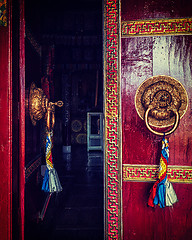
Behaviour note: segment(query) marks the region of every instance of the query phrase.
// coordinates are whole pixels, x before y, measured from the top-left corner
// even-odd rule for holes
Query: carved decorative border
[[[157,175],[159,166],[157,165],[145,165],[123,164],[123,181],[130,181],[149,182],[153,182],[157,180]],[[181,183],[192,183],[192,166],[181,166],[169,165],[168,168],[167,175],[170,182]]]
[[[105,113],[105,117],[104,121],[105,125],[105,152],[104,150],[105,158],[105,239],[121,239],[121,154],[120,143],[121,139],[120,134],[120,87],[120,18],[119,20],[120,14],[120,0],[104,0],[104,93]]]
[[[7,26],[7,0],[1,0],[0,3],[0,26]]]
[[[39,157],[32,163],[28,165],[30,166],[26,167],[25,173],[25,177],[26,183],[29,178],[34,172],[41,164],[41,159],[42,157],[41,156]]]
[[[169,19],[149,20],[129,21],[122,21],[121,24],[122,33],[122,37],[141,36],[162,35],[179,35],[192,34],[192,18],[186,18],[184,19]]]

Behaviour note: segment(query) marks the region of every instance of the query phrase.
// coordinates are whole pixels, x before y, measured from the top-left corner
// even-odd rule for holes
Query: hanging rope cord
[[[51,110],[54,110],[52,105],[51,104],[49,109],[48,107],[47,120],[47,130],[48,128],[46,139],[45,155],[46,159],[46,169],[44,179],[43,178],[42,190],[49,193],[58,192],[62,191],[62,186],[61,186],[59,178],[57,172],[54,167],[53,162],[52,150],[53,146],[52,142],[53,134],[53,129],[55,121],[54,111]]]
[[[53,148],[51,137],[52,139],[53,132],[48,132],[46,140],[46,151],[45,153],[46,157],[46,161],[47,165],[51,168],[53,168],[52,155],[52,146]]]
[[[169,144],[168,140],[165,136],[165,133],[162,140],[162,147],[160,160],[160,164],[158,176],[158,179],[153,186],[150,192],[150,195],[148,201],[148,205],[152,207],[156,207],[154,206],[159,204],[160,208],[164,208],[166,206],[171,206],[178,201],[176,194],[171,183],[168,181],[167,176],[167,171],[169,156]]]

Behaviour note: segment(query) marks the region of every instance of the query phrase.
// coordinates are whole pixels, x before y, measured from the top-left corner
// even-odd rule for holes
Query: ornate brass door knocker
[[[182,118],[186,111],[188,106],[188,98],[187,93],[185,89],[181,83],[177,80],[169,76],[159,75],[150,78],[143,82],[139,87],[136,92],[135,99],[135,106],[138,114],[140,118],[144,120],[147,127],[152,133],[159,135],[163,135],[159,171],[158,178],[151,189],[148,201],[148,205],[152,207],[158,206],[159,205],[161,209],[167,206],[171,206],[178,201],[177,196],[174,190],[172,185],[169,181],[167,175],[167,169],[169,158],[169,142],[165,135],[169,135],[175,131],[179,124],[180,119]]]
[[[152,133],[159,135],[168,135],[174,132],[178,126],[180,120],[186,112],[188,105],[188,98],[187,93],[185,89],[181,83],[177,80],[169,76],[160,75],[151,77],[143,82],[139,87],[136,92],[135,99],[135,106],[138,114],[140,118],[144,120],[147,127]]]
[[[36,125],[37,121],[41,120],[44,117],[46,119],[47,127],[48,131],[49,131],[54,128],[55,120],[55,106],[62,107],[64,102],[60,101],[54,103],[49,101],[48,99],[41,88],[37,88],[35,84],[36,83],[32,83],[30,88],[29,97],[29,103],[28,101],[29,108],[29,112],[31,120],[33,125]]]

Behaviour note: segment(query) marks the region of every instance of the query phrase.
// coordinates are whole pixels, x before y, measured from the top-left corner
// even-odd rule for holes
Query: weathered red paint
[[[134,99],[136,91],[140,83],[152,75],[155,70],[152,56],[155,57],[151,53],[154,48],[152,41],[156,38],[147,38],[128,39],[122,39],[122,74],[122,127],[122,160],[123,164],[159,164],[161,144],[161,137],[154,135],[148,131],[143,120],[141,120],[137,114],[134,103]],[[149,194],[152,184],[148,183],[143,183],[123,182],[123,188],[122,192],[123,200],[123,228],[124,230],[123,239],[165,239],[192,239],[192,219],[188,216],[192,214],[192,193],[192,185],[188,184],[174,184],[174,188],[177,194],[179,201],[172,208],[160,209],[159,208],[153,209],[147,206]],[[181,77],[179,81],[183,81],[189,97],[189,107],[187,112],[181,121],[177,130],[169,137],[170,153],[169,164],[172,165],[191,166],[191,158],[192,152],[191,144],[192,140],[191,117],[191,103],[192,93],[190,81],[191,78]],[[176,46],[181,46],[179,40],[183,38],[175,38],[177,42]],[[192,36],[184,38],[191,44]],[[178,56],[175,53],[175,62]],[[186,66],[184,61],[181,66]],[[184,47],[180,49],[186,49]],[[179,55],[181,60],[181,55]]]
[[[124,235],[123,239],[127,240],[130,239],[164,239],[162,240],[171,239],[192,239],[191,222],[191,206],[192,198],[191,194],[192,186],[185,184],[172,184],[175,190],[180,201],[170,208],[161,209],[158,207],[154,209],[147,206],[148,196],[152,184],[148,183],[133,183],[123,183],[123,223]]]
[[[149,77],[153,76],[157,69],[154,69],[154,50],[156,47],[154,43],[157,39],[150,37],[144,37],[140,38],[125,38],[121,39],[121,84],[122,118],[122,164],[159,164],[160,151],[161,147],[161,137],[156,136],[148,131],[143,120],[141,120],[137,114],[134,103],[134,99],[136,91],[140,84]],[[190,217],[192,213],[192,185],[174,183],[173,186],[180,201],[172,207],[168,207],[164,209],[157,207],[154,209],[147,206],[149,193],[153,183],[129,182],[122,182],[123,228],[123,240],[151,239],[156,240],[161,239],[165,240],[172,239],[192,239],[192,218]],[[178,129],[169,137],[170,153],[169,164],[174,165],[192,165],[192,141],[191,102],[192,96],[191,77],[186,77],[189,67],[186,63],[187,59],[185,53],[190,52],[192,48],[192,36],[186,37],[171,37],[171,45],[168,44],[169,38],[166,39],[167,45],[162,47],[167,47],[169,53],[174,52],[174,59],[167,61],[169,66],[173,67],[173,63],[179,61],[182,66],[182,70],[178,75],[178,80],[182,82],[188,93],[189,99],[189,104],[188,111],[180,122]],[[121,0],[121,6],[122,20],[130,20],[155,18],[178,17],[190,16],[191,8],[188,1],[182,2],[183,6],[179,8],[180,1],[164,1],[131,1]],[[173,74],[175,70],[162,68],[162,74]]]
[[[11,56],[12,46],[11,42],[12,38],[11,33],[11,11],[9,11],[8,23],[7,27],[0,27],[0,166],[1,172],[0,189],[0,238],[3,240],[8,240],[12,239],[12,177],[12,83]]]
[[[173,208],[159,209],[160,208],[152,209],[146,206],[152,184],[148,183],[135,183],[123,182],[123,219],[124,239],[192,239],[192,221],[189,215],[191,215],[192,189],[192,185],[188,184],[174,184],[174,188],[180,201],[174,205]],[[122,111],[123,115],[122,119],[123,137],[123,144],[122,159],[123,163],[140,164],[159,164],[159,154],[161,146],[161,138],[154,135],[147,130],[144,122],[137,115],[134,105],[134,100],[135,90],[130,90],[129,94],[125,94],[125,85],[122,84],[123,87],[122,92]],[[175,165],[191,165],[191,131],[189,125],[191,123],[189,111],[184,118],[186,119],[182,119],[180,125],[174,134],[169,137],[170,145],[170,160],[169,164]],[[132,100],[127,101],[128,97]]]
[[[25,74],[25,33],[24,10],[24,0],[18,1],[20,11],[19,12],[20,23],[13,23],[19,26],[19,40],[17,41],[17,36],[13,36],[16,42],[14,47],[18,46],[19,54],[14,56],[14,61],[20,64],[14,64],[14,69],[18,74],[17,78],[14,78],[15,81],[14,86],[14,98],[13,100],[12,83],[13,79],[12,72],[12,29],[12,1],[7,1],[7,10],[8,22],[7,27],[0,27],[0,123],[0,160],[1,175],[0,188],[0,238],[3,240],[10,240],[15,237],[18,239],[18,236],[12,236],[12,231],[13,227],[16,229],[19,228],[19,239],[24,239],[24,200],[25,178],[24,172],[25,150]],[[18,206],[14,204],[14,207],[19,207],[13,210],[19,212],[14,215],[19,218],[13,222],[16,226],[12,226],[12,198],[13,191],[12,184],[12,180],[14,181],[14,187],[15,201],[16,203],[18,200]],[[19,141],[13,143],[13,132],[15,137],[19,132]],[[19,96],[17,99],[17,92],[19,88]],[[13,172],[16,179],[12,179]],[[19,130],[17,123],[19,117]],[[15,119],[13,122],[13,114]],[[12,148],[14,152],[12,156]],[[16,136],[14,140],[18,139]],[[19,106],[19,112],[17,111]],[[11,169],[13,165],[14,169]],[[14,160],[14,165],[12,164]]]
[[[160,18],[175,18],[190,17],[192,12],[192,6],[189,0],[185,0],[181,1],[180,0],[168,1],[162,1],[158,0],[154,1],[148,0],[121,0],[121,13],[122,21],[129,20],[149,19]]]

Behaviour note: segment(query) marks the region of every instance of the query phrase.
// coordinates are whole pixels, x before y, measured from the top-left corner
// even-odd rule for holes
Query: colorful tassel
[[[46,168],[45,175],[43,180],[42,189],[43,191],[52,193],[54,192],[58,192],[62,191],[62,187],[60,183],[58,175],[54,167],[52,159],[52,132],[50,132],[47,134],[46,141]]]
[[[160,208],[164,208],[166,206],[171,206],[176,202],[178,201],[176,194],[171,183],[168,181],[167,176],[167,170],[169,155],[169,144],[168,140],[167,140],[164,135],[162,142],[162,148],[160,160],[160,165],[159,170],[158,179],[153,186],[150,192],[150,195],[148,201],[148,205],[152,207],[156,207],[154,206],[159,204]]]

